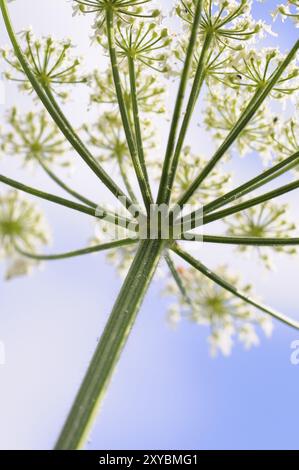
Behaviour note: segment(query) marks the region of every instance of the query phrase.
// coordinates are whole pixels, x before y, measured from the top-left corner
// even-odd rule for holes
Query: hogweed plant
[[[270,337],[273,318],[299,330],[299,323],[256,299],[252,286],[246,284],[226,266],[221,266],[215,273],[188,252],[190,245],[234,244],[238,252],[252,252],[270,269],[272,254],[279,252],[294,255],[299,241],[294,235],[297,227],[288,214],[288,206],[279,202],[279,197],[299,188],[298,40],[286,56],[275,48],[261,48],[260,39],[272,33],[270,26],[252,18],[250,0],[182,0],[174,3],[171,16],[181,23],[181,34],[174,34],[163,24],[167,19],[151,0],[72,0],[74,14],[93,15],[92,38],[107,59],[107,70],[83,73],[70,41],[56,41],[51,37],[35,38],[31,30],[16,34],[10,19],[6,0],[0,0],[2,15],[13,48],[2,51],[6,79],[18,83],[20,90],[30,95],[34,101],[34,110],[21,115],[15,108],[7,111],[7,122],[1,126],[1,154],[40,168],[72,198],[63,198],[0,175],[0,182],[12,189],[0,195],[0,258],[7,263],[7,279],[26,273],[43,261],[58,260],[109,250],[108,258],[125,278],[120,292],[75,401],[56,445],[56,449],[78,449],[83,447],[116,365],[150,284],[157,273],[164,292],[174,300],[168,311],[169,322],[174,325],[185,318],[210,329],[209,343],[213,354],[229,355],[236,339],[249,348],[259,343],[258,328]],[[46,224],[39,209],[20,194],[25,193],[87,215],[97,220],[96,233],[87,247],[76,251],[51,255],[40,253],[49,240]],[[112,209],[91,200],[67,184],[60,173],[74,161],[76,153],[122,206]],[[75,86],[90,86],[90,105],[96,107],[98,119],[75,130],[61,107]],[[268,166],[262,173],[232,188],[231,176],[225,166],[233,153],[242,156],[254,152]],[[216,141],[214,154],[202,143],[199,154],[191,145],[187,135],[191,125],[200,118]],[[298,1],[290,0],[286,5],[278,7],[272,17],[298,19]],[[158,123],[170,126],[165,153],[158,147]],[[291,179],[288,183],[267,191],[263,187],[282,175]],[[178,88],[173,110],[167,105],[166,91],[169,86]],[[206,234],[206,226],[216,221],[222,226],[223,234]],[[118,168],[118,177],[114,179],[109,175],[111,166]],[[282,115],[290,116],[284,123]]]

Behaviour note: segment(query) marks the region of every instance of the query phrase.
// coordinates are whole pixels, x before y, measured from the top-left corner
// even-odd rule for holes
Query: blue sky
[[[88,445],[87,449],[223,449],[298,448],[298,432],[299,368],[290,364],[291,342],[299,338],[299,333],[277,323],[272,340],[263,339],[259,348],[246,353],[241,346],[236,346],[230,359],[211,359],[208,353],[207,329],[183,322],[176,331],[170,330],[165,320],[167,301],[160,296],[161,286],[157,282],[151,288],[120,362]],[[107,264],[103,255],[46,265],[31,277],[7,283],[0,280],[0,339],[6,346],[6,366],[0,366],[0,449],[43,449],[52,447],[85,371],[121,284],[113,268]],[[213,250],[203,250],[200,257],[212,267],[226,262],[242,274],[245,281],[255,281],[259,292],[267,303],[299,319],[298,266],[298,256],[290,260],[286,257],[278,258],[276,271],[269,274],[251,260],[235,256],[233,249],[213,246]],[[73,36],[90,63],[99,59],[93,49],[89,49],[88,20],[71,16],[70,3],[66,1],[52,0],[43,8],[38,0],[17,1],[10,7],[17,29],[32,25],[37,34],[53,33],[59,37]],[[44,203],[45,211],[54,229],[53,252],[84,246],[94,227],[88,218]],[[41,173],[25,174],[15,162],[1,159],[1,172],[53,191],[53,187]],[[277,22],[274,27],[281,37],[270,40],[285,50],[292,45],[299,33],[290,24]],[[89,192],[102,198],[103,193],[87,170],[80,167],[73,178],[78,187],[88,186]],[[234,168],[237,176],[244,179],[259,170],[259,163],[252,157],[236,161]],[[11,84],[6,87],[6,107],[16,104],[23,110],[30,109],[30,100],[20,95]],[[79,122],[86,107],[86,97],[81,90],[67,111],[75,122]],[[255,1],[255,17],[266,19],[277,3],[265,0],[264,4]],[[293,214],[298,220],[297,193],[293,198]],[[7,40],[0,22],[0,43],[6,44]],[[1,116],[5,108],[0,106]]]

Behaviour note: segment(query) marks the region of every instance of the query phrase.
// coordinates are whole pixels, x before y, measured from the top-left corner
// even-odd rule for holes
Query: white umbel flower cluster
[[[105,30],[105,24],[107,12],[112,11],[114,15],[121,24],[127,25],[134,22],[139,19],[146,20],[158,19],[161,14],[160,8],[157,8],[155,2],[152,0],[147,0],[140,2],[140,0],[71,0],[73,4],[73,15],[82,14],[94,14],[95,19],[93,28],[94,30],[94,37],[99,38]]]
[[[21,196],[15,191],[9,191],[0,195],[0,259],[5,260],[8,265],[6,277],[8,279],[29,273],[36,263],[26,259],[19,254],[19,250],[25,250],[34,253],[43,246],[49,243],[49,230],[42,213],[39,208]]]
[[[208,339],[211,353],[214,357],[219,352],[226,356],[231,354],[234,343],[236,339],[242,343],[246,349],[259,345],[259,339],[256,330],[258,325],[267,336],[271,336],[272,332],[272,321],[268,317],[257,312],[255,309],[215,284],[197,271],[180,265],[177,270],[180,277],[185,286],[188,293],[188,298],[186,299],[178,288],[176,283],[170,280],[166,288],[166,293],[176,298],[176,303],[171,305],[168,314],[168,319],[173,326],[183,319],[187,319],[199,325],[204,325],[210,328],[210,335]],[[240,285],[240,280],[229,272],[227,268],[222,266],[216,272],[236,287]],[[243,292],[250,293],[252,288],[248,285],[242,288]]]
[[[289,208],[287,204],[278,205],[271,202],[262,204],[257,207],[253,207],[245,211],[233,215],[223,220],[227,228],[226,234],[229,236],[261,238],[273,238],[277,239],[290,236],[296,233],[296,226],[289,214]],[[259,247],[239,246],[238,251],[245,253],[249,253],[255,252],[268,269],[272,269],[273,263],[271,253],[283,253],[293,255],[297,253],[296,247],[285,246]]]
[[[291,18],[294,22],[297,28],[299,28],[299,1],[297,0],[289,0],[285,3],[279,5],[276,9],[273,14],[273,18],[276,19],[277,15],[281,17],[282,21],[284,21],[288,18]]]
[[[69,149],[65,139],[59,131],[57,127],[49,117],[47,112],[43,110],[23,114],[14,107],[7,112],[7,126],[0,131],[0,146],[3,153],[12,157],[21,159],[23,164],[31,163],[38,165],[40,161],[51,166],[56,165],[66,167],[70,165],[70,161],[67,158],[67,152]]]
[[[31,29],[22,32],[21,37],[23,37],[25,44],[25,57],[32,70],[33,73],[42,86],[48,89],[56,95],[65,100],[69,97],[69,86],[87,82],[87,76],[81,72],[81,59],[77,57],[74,59],[71,53],[73,46],[70,39],[60,40],[55,40],[50,36],[39,39],[35,37]],[[2,57],[9,67],[5,74],[6,79],[17,82],[20,89],[32,93],[32,86],[19,61],[12,50],[8,49],[2,49],[1,52]]]

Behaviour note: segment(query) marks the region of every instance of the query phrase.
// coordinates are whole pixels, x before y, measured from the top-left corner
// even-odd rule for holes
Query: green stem
[[[278,197],[288,193],[299,188],[299,180],[296,181],[269,192],[268,192],[250,200],[233,206],[223,210],[215,212],[209,215],[203,216],[203,223],[204,225],[223,218],[233,214],[250,208],[263,203],[274,199]],[[196,220],[196,218],[190,220]]]
[[[99,206],[97,206],[96,211],[94,208],[79,204],[75,202],[60,197],[23,184],[15,180],[6,177],[0,174],[0,182],[21,191],[34,196],[54,203],[86,214],[99,219],[105,219],[105,221],[112,223],[116,225],[134,230],[138,226],[130,219],[124,218],[113,212],[107,211]]]
[[[190,233],[185,233],[182,237],[182,241],[194,241],[206,243],[225,244],[233,245],[264,246],[268,246],[272,247],[279,246],[295,246],[299,245],[299,238],[266,238],[239,236],[236,237],[228,236],[199,235]]]
[[[51,261],[62,260],[99,252],[108,250],[137,243],[138,239],[132,239],[126,238],[128,239],[119,240],[89,247],[84,249],[77,250],[59,254],[49,255],[40,255],[32,253],[27,252],[16,246],[16,251],[23,256],[30,259],[38,261]]]
[[[52,95],[51,99],[34,74],[20,46],[13,28],[8,12],[6,0],[0,0],[0,6],[7,31],[16,55],[27,77],[38,96],[58,127],[66,138],[81,157],[109,190],[124,204],[127,209],[131,207],[132,203],[123,192],[115,183],[96,160],[94,158],[74,131],[72,127],[60,110]]]
[[[77,192],[64,183],[47,165],[46,163],[41,160],[43,159],[38,158],[37,160],[43,169],[52,180],[59,186],[66,191],[66,192],[85,204],[89,206],[94,208],[94,209],[98,207],[98,205],[82,195]]]
[[[296,153],[254,178],[243,184],[219,198],[204,206],[204,213],[207,214],[259,188],[262,186],[267,184],[297,166],[299,162],[299,152]]]
[[[203,169],[188,189],[182,196],[178,202],[180,206],[184,205],[190,198],[224,155],[235,141],[243,130],[247,125],[265,100],[285,70],[294,58],[299,48],[299,40],[298,40],[282,63],[277,69],[268,83],[258,90],[241,116],[223,143],[216,152],[212,158]]]
[[[202,11],[202,0],[198,0],[196,8],[190,38],[188,46],[184,65],[182,73],[174,110],[165,157],[163,167],[162,175],[158,194],[157,203],[163,203],[167,198],[168,191],[167,188],[168,180],[173,161],[173,157],[178,129],[186,91],[193,58],[193,54],[196,43],[198,29]]]
[[[131,95],[133,116],[135,132],[136,137],[137,151],[139,160],[146,183],[147,187],[149,187],[149,181],[148,174],[146,166],[144,150],[143,145],[142,133],[140,121],[138,101],[137,95],[136,80],[136,74],[134,60],[130,57],[128,57],[129,72],[130,82]],[[153,201],[152,194],[151,196],[151,201]]]
[[[225,280],[220,277],[215,273],[214,273],[203,264],[197,260],[177,246],[173,247],[173,251],[193,267],[221,287],[242,300],[247,303],[253,306],[259,310],[292,327],[299,330],[299,322],[295,320],[291,319],[285,315],[281,313],[276,311],[269,307],[256,301],[252,298],[246,294],[240,291],[234,286],[230,284]]]
[[[131,183],[127,174],[127,171],[123,163],[123,158],[121,155],[117,155],[117,159],[121,176],[127,191],[131,199],[136,206],[138,206],[139,203],[131,184]]]
[[[205,225],[233,214],[250,208],[263,203],[274,199],[295,190],[299,188],[299,180],[286,185],[280,187],[276,189],[261,195],[252,199],[225,209],[214,212],[211,214],[206,214],[205,206],[202,210],[197,210],[187,215],[179,222],[181,226],[185,226],[192,227],[193,230],[200,225]]]
[[[90,365],[58,441],[56,445],[56,450],[74,450],[82,448],[96,418],[98,409],[101,404],[105,392],[125,344],[132,329],[138,312],[156,269],[161,256],[164,245],[162,241],[152,240],[140,241],[139,248],[113,309]]]
[[[179,135],[173,158],[170,165],[168,177],[161,201],[165,203],[169,203],[172,189],[174,183],[180,156],[184,145],[187,133],[192,117],[196,103],[200,94],[201,89],[204,82],[204,77],[206,61],[206,57],[214,35],[208,33],[205,38],[198,64],[193,83],[189,99]]]
[[[151,204],[153,201],[150,187],[143,172],[142,166],[139,160],[134,139],[129,120],[123,95],[120,75],[118,67],[115,43],[114,24],[114,14],[112,8],[106,8],[106,14],[107,34],[108,40],[109,52],[115,89],[120,112],[129,150],[134,168],[139,184],[144,203],[149,214]]]
[[[168,251],[165,255],[165,259],[169,268],[170,271],[184,299],[188,305],[192,305],[192,301],[189,296],[182,279],[177,270],[170,254]]]

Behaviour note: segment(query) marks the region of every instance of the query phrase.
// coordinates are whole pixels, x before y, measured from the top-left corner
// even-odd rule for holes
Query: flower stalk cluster
[[[197,324],[208,326],[211,353],[231,354],[235,340],[242,342],[247,349],[259,344],[258,329],[270,336],[273,328],[272,319],[299,330],[299,322],[256,300],[251,285],[242,286],[238,276],[222,265],[214,272],[188,251],[191,246],[232,245],[240,252],[253,253],[269,268],[276,253],[295,255],[299,239],[296,224],[279,198],[298,189],[299,148],[298,143],[298,40],[285,56],[278,49],[260,49],[260,37],[272,32],[267,25],[252,18],[250,0],[179,0],[173,13],[181,24],[181,35],[174,35],[151,0],[72,0],[74,13],[94,14],[93,36],[97,38],[93,46],[109,60],[107,69],[100,73],[97,67],[86,76],[82,71],[80,61],[71,57],[71,41],[57,41],[49,37],[37,41],[30,30],[16,36],[9,14],[6,0],[0,0],[0,8],[13,50],[1,52],[8,67],[6,78],[19,84],[21,91],[28,91],[44,108],[21,114],[13,107],[0,130],[0,145],[3,158],[20,158],[23,163],[31,162],[40,168],[67,194],[68,199],[25,184],[0,174],[0,255],[8,264],[7,278],[25,273],[41,261],[54,261],[107,251],[108,258],[125,278],[122,288],[57,444],[56,449],[75,449],[83,447],[108,384],[151,282],[158,272],[164,291],[176,301],[169,309],[168,319],[175,325],[185,317]],[[19,191],[90,217],[97,221],[98,230],[85,247],[64,253],[49,254],[40,252],[49,240],[41,212],[30,202],[20,197]],[[99,205],[66,181],[61,167],[70,165],[70,154],[73,162],[80,158],[123,208]],[[75,130],[56,98],[67,98],[69,86],[87,82],[90,86],[90,105],[95,122],[83,122],[79,130]],[[241,184],[235,183],[226,165],[229,160],[243,155],[270,166]],[[158,237],[151,237],[152,207],[167,210],[158,220]],[[291,0],[288,7],[277,9],[282,15],[296,17],[297,1]],[[277,109],[291,110],[292,115],[285,123]],[[170,229],[168,236],[162,237],[161,220]],[[160,125],[165,151],[158,143]],[[278,178],[283,175],[291,180],[280,185]],[[278,183],[274,189],[264,190],[267,183]],[[211,227],[220,227],[222,234],[214,233]],[[190,136],[192,124],[200,123]],[[141,228],[146,229],[146,237],[141,237]],[[201,130],[205,125],[209,137]],[[5,185],[14,189],[4,192]]]

